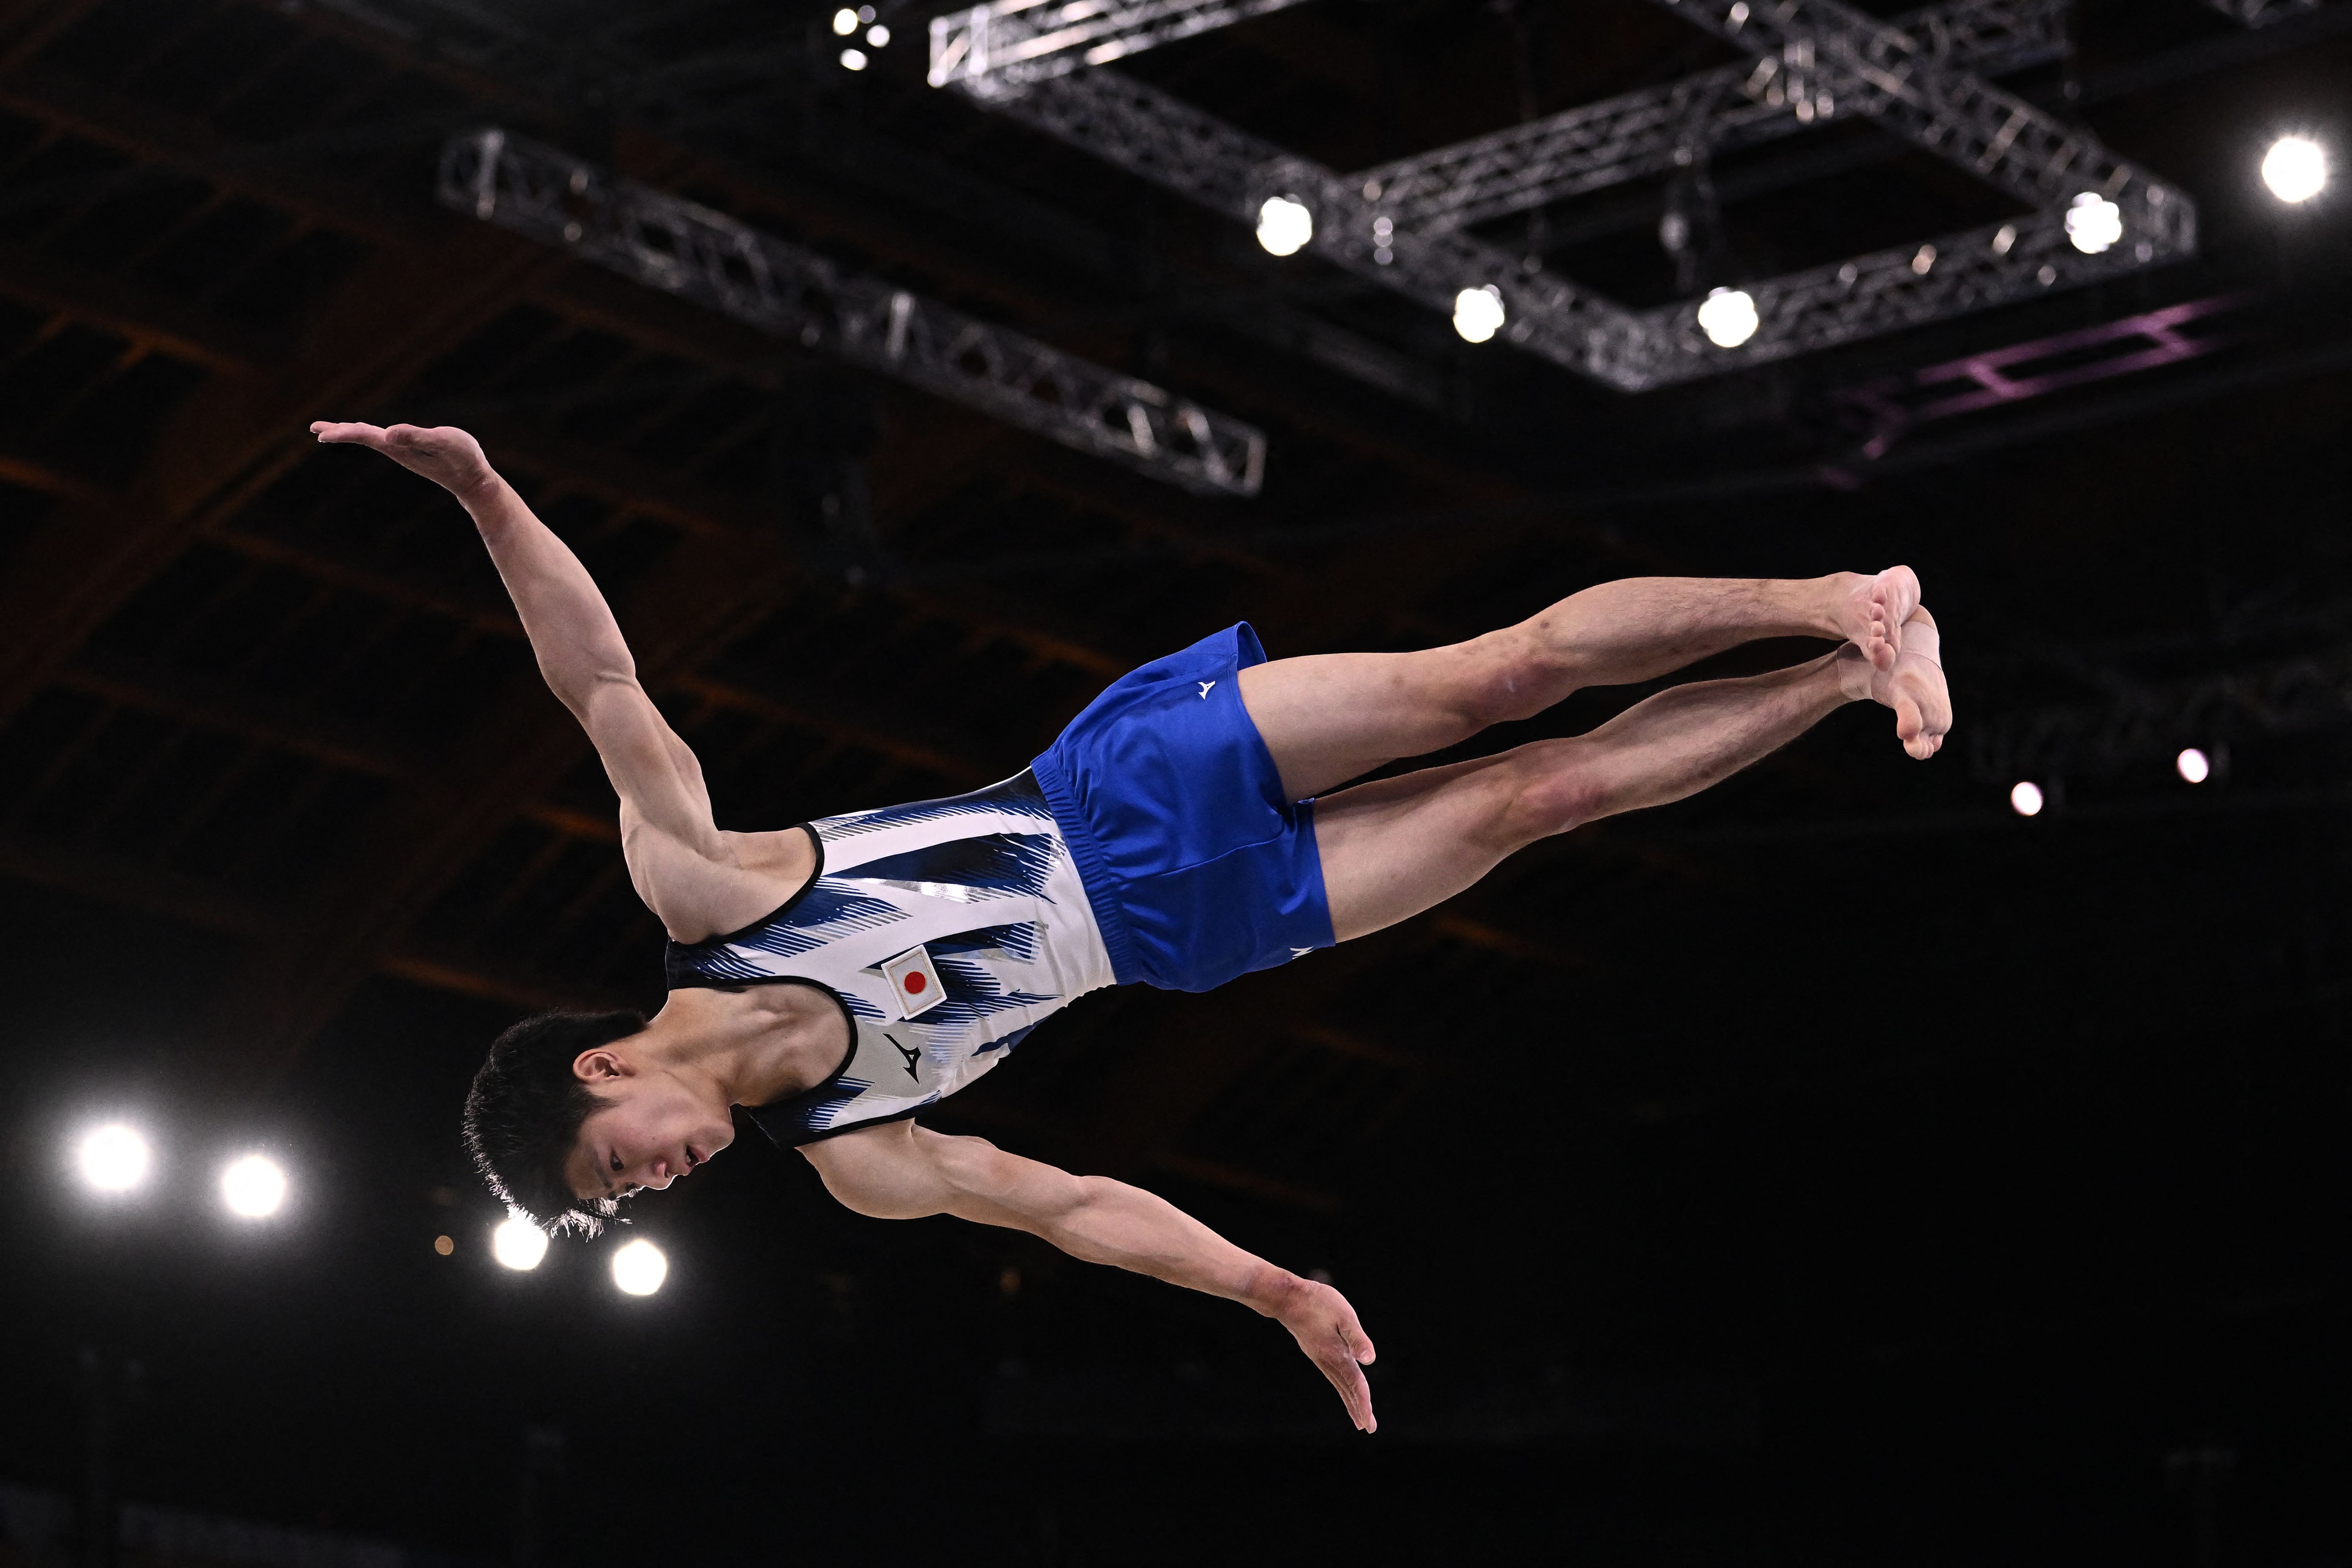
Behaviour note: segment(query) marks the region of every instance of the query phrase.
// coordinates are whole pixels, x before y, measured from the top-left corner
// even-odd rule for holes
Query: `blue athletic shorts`
[[[1120,678],[1091,702],[1031,766],[1073,853],[1118,982],[1205,992],[1245,973],[1274,966],[1335,942],[1309,802],[1291,802],[1284,794],[1275,763],[1239,695],[1236,673],[1266,658],[1255,633],[1244,622]]]

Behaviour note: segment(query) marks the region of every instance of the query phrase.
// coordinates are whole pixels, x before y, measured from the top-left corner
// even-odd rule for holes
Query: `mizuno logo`
[[[885,1037],[904,1058],[906,1068],[911,1078],[920,1079],[915,1067],[921,1056],[920,1047],[913,1048],[906,1047],[886,1033]]]
[[[1204,700],[1211,690],[1217,682],[1213,680],[1200,683],[1200,696]]]

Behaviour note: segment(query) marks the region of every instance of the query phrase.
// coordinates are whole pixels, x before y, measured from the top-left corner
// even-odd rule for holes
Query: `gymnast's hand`
[[[1375,1361],[1375,1349],[1346,1299],[1329,1285],[1291,1275],[1275,1300],[1261,1308],[1290,1331],[1301,1348],[1338,1391],[1356,1427],[1368,1434],[1377,1430],[1368,1382],[1361,1367]]]
[[[384,454],[405,468],[444,487],[461,501],[470,501],[499,480],[474,436],[454,426],[422,427],[403,424],[387,428],[367,424],[317,421],[310,428],[321,444],[358,444]]]

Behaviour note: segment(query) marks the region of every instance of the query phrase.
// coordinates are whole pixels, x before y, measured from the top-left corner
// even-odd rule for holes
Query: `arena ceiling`
[[[819,8],[681,0],[587,21],[553,0],[0,0],[0,878],[31,1010],[15,1046],[60,1087],[86,1062],[174,1084],[220,1116],[379,1115],[359,1142],[392,1172],[364,1212],[397,1234],[451,1224],[457,1098],[487,1036],[526,1008],[657,1003],[659,931],[628,888],[602,773],[537,675],[493,572],[446,498],[380,460],[310,443],[312,417],[463,423],[607,585],[653,694],[702,757],[723,824],[748,828],[971,787],[1017,771],[1111,677],[1243,617],[1277,654],[1423,646],[1486,630],[1595,579],[1643,573],[1792,574],[1910,560],[1946,626],[1960,724],[1943,760],[1918,770],[1855,713],[1702,802],[1573,835],[1407,927],[1208,997],[1118,994],[1080,1006],[942,1120],[1201,1204],[1249,1243],[1354,1280],[1444,1372],[1396,1375],[1434,1428],[1720,1436],[1749,1418],[1606,1388],[1862,1386],[1854,1355],[1940,1357],[1969,1310],[1937,1298],[1947,1248],[1976,1304],[2032,1281],[1998,1331],[2047,1344],[2111,1310],[2109,1281],[2062,1261],[2105,1199],[2063,1189],[2074,1155],[2272,1206],[2282,1228],[2339,1214],[2262,1152],[2341,1091],[2346,675],[2347,241],[2342,201],[2288,213],[2252,180],[2269,136],[2302,125],[2341,136],[2352,31],[2340,4],[2254,30],[2192,0],[2082,0],[2070,54],[2008,82],[2198,197],[2200,259],[1650,395],[1610,392],[1304,256],[1277,262],[1239,226],[922,81],[921,10],[882,7],[898,37],[853,74]],[[495,123],[1263,428],[1263,492],[1202,497],[629,282],[436,202],[446,139]],[[1336,168],[1359,168],[1735,58],[1730,49],[1639,0],[1320,0],[1141,57],[1138,75]],[[2003,216],[1999,196],[1865,123],[1723,157],[1716,270],[1778,271]],[[2194,355],[1945,417],[1887,424],[1927,368],[2205,300]],[[1564,201],[1486,235],[1642,306],[1680,289],[1654,179]],[[2265,1253],[2226,1287],[2172,1276],[2179,1237],[2151,1224],[2116,1268],[2198,1322],[2272,1291],[2278,1332],[2344,1306],[2342,1265]],[[805,1173],[746,1152],[646,1216],[679,1228],[775,1205],[818,1228]],[[767,1265],[836,1308],[888,1247],[819,1228]],[[928,1230],[903,1244],[982,1298],[1030,1251]],[[1110,1355],[1086,1286],[1065,1281],[1022,1357]],[[2020,1255],[1984,1240],[1968,1167],[2021,1212],[2064,1209]],[[2221,1099],[2241,1108],[2218,1144],[2172,1159],[2157,1127]],[[1126,1295],[1147,1331],[1225,1344],[1184,1305]],[[1588,725],[1635,693],[1601,693],[1482,745]],[[2229,763],[2202,795],[2169,775],[2171,752],[2198,743]],[[2063,807],[2026,825],[2003,802],[2030,773]],[[144,1044],[91,1043],[89,1011],[128,1007]],[[1522,1354],[1574,1394],[1500,1396]],[[1942,1238],[1861,1266],[1891,1226]],[[2035,363],[2080,368],[2105,351],[2059,346]],[[2017,1163],[1982,1171],[1987,1127]]]

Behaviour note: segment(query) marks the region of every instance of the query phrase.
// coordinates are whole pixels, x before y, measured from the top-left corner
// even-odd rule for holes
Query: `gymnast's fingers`
[[[1353,1426],[1368,1433],[1375,1429],[1369,1386],[1351,1346],[1349,1334],[1345,1327],[1334,1322],[1311,1337],[1301,1336],[1300,1344],[1342,1399]]]
[[[310,428],[321,444],[358,444],[382,450],[387,434],[382,427],[363,423],[322,421],[313,421]]]
[[[1377,1424],[1373,1414],[1368,1381],[1354,1360],[1342,1351],[1330,1358],[1318,1357],[1318,1364],[1339,1394],[1352,1422],[1358,1429],[1368,1434],[1376,1431]]]

